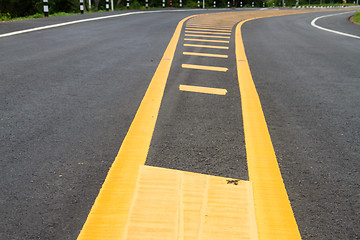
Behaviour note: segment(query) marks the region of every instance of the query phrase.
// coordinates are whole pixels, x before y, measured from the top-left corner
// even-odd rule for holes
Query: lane
[[[310,26],[311,19],[324,13],[288,16],[257,20],[246,23],[243,28],[245,48],[256,87],[259,94],[280,167],[301,235],[303,239],[359,239],[360,216],[358,211],[360,191],[359,157],[360,136],[358,128],[360,120],[359,103],[360,96],[359,67],[359,40],[320,31]]]
[[[212,21],[205,22],[200,16],[187,22],[183,30],[175,56],[165,91],[157,122],[146,163],[148,165],[212,175],[247,180],[248,178],[245,154],[245,146],[242,124],[240,97],[236,74],[235,47],[233,26],[237,23],[224,17],[222,21],[216,15]],[[183,91],[178,87],[182,85],[220,89],[227,94],[221,95]],[[205,42],[209,39],[219,41],[223,40],[226,35],[225,42]],[[190,31],[193,26],[202,30]],[[228,29],[225,35],[220,30],[225,28]],[[200,41],[185,40],[189,38]],[[187,36],[191,34],[197,36]]]
[[[75,239],[79,233],[111,164],[127,131],[154,72],[179,20],[194,13],[178,13],[150,14],[122,19],[114,19],[82,24],[61,28],[4,38],[0,40],[2,54],[0,67],[1,91],[1,190],[1,219],[0,239]]]
[[[132,120],[158,63],[178,21],[190,13],[172,13],[124,20],[107,20],[103,22],[79,25],[59,30],[28,34],[26,38],[16,37],[6,40],[1,40],[1,44],[8,59],[1,59],[2,97],[2,142],[1,151],[3,155],[1,175],[6,177],[1,183],[5,193],[1,198],[1,213],[4,218],[1,231],[2,237],[16,239],[28,238],[75,239],[98,192],[99,188]],[[220,164],[215,168],[205,161],[190,167],[176,159],[170,161],[165,156],[152,158],[160,164],[223,176],[237,176],[246,179],[246,164],[232,164],[225,159],[244,159],[244,151],[240,150],[235,138],[242,139],[233,130],[231,120],[239,120],[238,111],[233,109],[235,105],[219,101],[210,102],[202,94],[195,103],[199,106],[187,115],[178,115],[189,120],[194,116],[199,125],[203,124],[205,117],[213,118],[220,127],[215,129],[210,121],[205,125],[213,130],[215,136],[206,135],[195,125],[189,135],[196,133],[204,134],[204,138],[200,139],[199,147],[206,147],[205,137],[213,140],[220,145],[209,148],[201,152],[209,155],[203,158],[215,157],[221,159]],[[210,87],[226,88],[230,93],[235,84],[223,81],[222,77],[212,74],[210,78],[205,74],[199,79],[189,79],[190,71],[199,71],[180,69],[186,73],[181,84],[211,83]],[[227,56],[230,63],[234,58],[230,54],[226,55],[221,52],[225,49],[213,49],[211,63],[219,63]],[[182,158],[188,158],[185,150],[180,154],[181,149],[194,146],[191,141],[187,142],[176,134],[176,128],[173,135],[185,143],[173,151]],[[233,156],[219,155],[217,151],[233,145]],[[209,103],[214,104],[208,113],[196,111]],[[180,81],[174,84],[175,88],[167,93],[178,96]],[[198,56],[191,55],[192,64],[206,64],[205,60],[197,61]],[[230,143],[219,138],[224,136],[217,132],[220,128],[230,139]],[[214,111],[219,106],[227,117],[219,116]],[[164,147],[164,156],[173,154]],[[231,99],[235,103],[237,97],[227,94]],[[193,47],[183,46],[188,53]],[[201,36],[190,36],[198,38],[215,39]],[[169,143],[174,140],[169,135]],[[187,124],[183,129],[190,129]],[[213,57],[221,55],[221,59]],[[202,159],[194,155],[194,159]]]
[[[360,26],[349,21],[349,18],[354,15],[355,11],[353,11],[348,13],[337,15],[326,17],[319,19],[315,23],[321,27],[322,27],[333,30],[353,35],[358,36],[360,37]],[[332,15],[333,13],[331,14],[323,14],[326,15]]]

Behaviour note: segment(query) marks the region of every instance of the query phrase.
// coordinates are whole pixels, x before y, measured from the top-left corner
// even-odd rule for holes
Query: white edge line
[[[168,12],[175,12],[196,11],[202,10],[200,9],[195,9],[193,10],[168,10],[148,11],[143,11],[126,13],[113,15],[100,17],[86,19],[78,20],[67,22],[56,24],[39,27],[28,29],[2,34],[0,34],[0,38],[12,36],[25,33],[43,30],[60,27],[79,23],[94,21],[106,19],[119,17],[137,14],[157,13]]]
[[[346,12],[335,14],[327,15],[318,17],[312,20],[311,25],[316,28],[326,31],[341,35],[358,39],[360,39],[360,36],[358,36],[341,32],[329,29],[316,25],[316,21],[319,19],[332,16],[338,15],[345,14],[353,12],[354,11],[349,11],[351,12]]]

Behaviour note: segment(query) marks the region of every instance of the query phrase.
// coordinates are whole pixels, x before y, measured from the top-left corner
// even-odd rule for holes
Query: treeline
[[[43,12],[43,0],[0,0],[0,15],[5,14],[12,18],[28,16]],[[50,14],[61,12],[72,13],[79,12],[79,0],[48,0]],[[235,0],[235,7],[240,7],[240,1],[243,7],[251,7],[253,1],[255,7],[262,7],[265,1],[267,7],[270,7],[274,5],[277,6],[281,4],[282,0],[269,0],[271,1],[263,0]],[[100,10],[105,10],[106,0],[91,0],[91,10],[95,11]],[[130,0],[130,7],[133,9],[145,8],[145,0]],[[341,3],[343,0],[310,0],[311,4],[334,4]],[[197,0],[183,0],[183,7],[188,8],[197,8]],[[113,0],[116,9],[122,9],[126,8],[126,0]],[[158,8],[162,7],[162,0],[149,0],[149,7]],[[228,0],[216,0],[216,7],[223,8],[227,7],[228,3]],[[296,4],[296,0],[285,0],[287,6],[293,6]],[[213,6],[213,0],[206,0],[206,7],[209,8]],[[172,7],[179,7],[179,0],[172,0]],[[84,1],[85,10],[90,10],[89,1],[85,0]],[[300,5],[308,4],[309,0],[299,0]],[[166,0],[166,6],[169,7],[169,0]],[[234,1],[230,0],[231,7]],[[200,4],[202,7],[202,0],[200,0]]]

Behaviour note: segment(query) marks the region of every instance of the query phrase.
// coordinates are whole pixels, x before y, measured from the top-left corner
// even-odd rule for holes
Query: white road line
[[[3,34],[0,34],[0,38],[12,36],[25,33],[54,28],[70,25],[74,24],[87,22],[100,20],[125,16],[137,14],[157,13],[168,12],[177,12],[194,11],[198,11],[202,9],[195,9],[193,10],[169,10],[149,11],[143,11],[126,13],[113,15],[100,17],[86,19],[78,20],[67,22],[56,24],[50,25],[34,28],[17,31],[12,32]]]
[[[312,20],[311,25],[316,28],[326,31],[341,35],[358,39],[360,39],[360,36],[358,36],[341,32],[329,29],[316,25],[316,21],[319,19],[327,17],[335,16],[338,15],[345,14],[353,12],[354,11],[349,11],[351,12],[346,12],[342,13],[327,15],[318,17]]]

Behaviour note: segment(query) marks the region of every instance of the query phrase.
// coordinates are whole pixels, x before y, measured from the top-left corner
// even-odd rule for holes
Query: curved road
[[[0,170],[1,180],[0,212],[1,218],[0,239],[75,239],[79,233],[140,103],[150,81],[178,22],[183,18],[198,12],[171,12],[135,15],[79,24],[0,39],[1,55],[0,61],[1,101],[1,153]],[[303,239],[358,239],[360,230],[359,201],[360,194],[359,153],[360,140],[359,127],[360,119],[359,102],[360,96],[359,41],[311,27],[312,18],[330,13],[312,13],[255,20],[243,25],[244,43],[251,70],[261,101],[285,184]],[[230,96],[228,102],[214,101],[210,112],[203,105],[205,97],[197,97],[195,106],[190,98],[183,99],[176,93],[171,91],[171,86],[189,81],[187,72],[173,67],[170,73],[175,82],[168,83],[149,154],[147,164],[218,175],[247,179],[241,120],[241,108],[236,106],[239,95]],[[43,25],[46,19],[21,23],[1,23],[1,33]],[[209,119],[205,124],[207,131],[195,126],[186,133],[180,121],[193,117],[198,124],[203,123],[201,119]],[[234,67],[234,41],[232,36],[227,65]],[[223,76],[214,74],[204,82],[221,83]],[[81,18],[80,15],[50,20],[56,22]],[[225,79],[236,79],[236,73],[228,71]],[[345,29],[356,29],[350,22],[343,22]],[[332,23],[329,17],[317,22],[324,25]],[[222,113],[219,118],[211,118],[216,109]],[[174,61],[181,62],[179,46]],[[237,87],[234,82],[227,85],[228,90]],[[195,146],[193,152],[186,152],[187,146]],[[178,161],[191,157],[195,162]],[[184,103],[190,104],[185,110]]]

